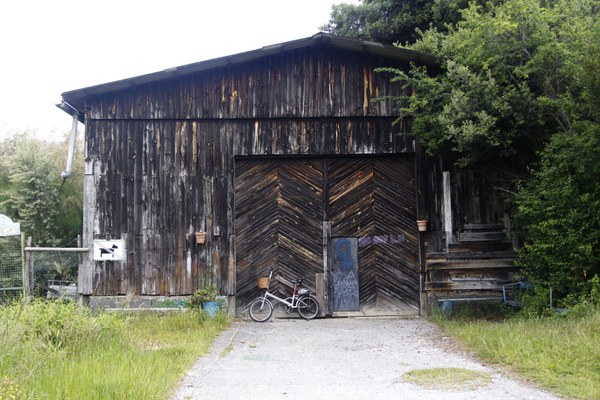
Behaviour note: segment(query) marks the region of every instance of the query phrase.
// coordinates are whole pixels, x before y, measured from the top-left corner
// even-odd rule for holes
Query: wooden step
[[[504,242],[508,241],[506,233],[502,231],[496,232],[482,231],[484,232],[459,232],[459,242],[463,243],[470,242]]]
[[[518,268],[515,264],[516,259],[512,258],[505,258],[501,259],[475,260],[460,260],[438,261],[428,260],[426,264],[427,270],[466,270],[489,269],[514,269]]]
[[[460,281],[456,282],[450,281],[443,281],[425,282],[425,289],[428,291],[479,291],[486,290],[501,291],[504,284],[510,283],[510,281],[500,280],[492,281],[494,280],[484,280],[478,281],[472,280],[474,281]]]
[[[444,252],[436,253],[430,253],[426,254],[426,259],[434,261],[437,260],[455,260],[459,259],[463,260],[480,259],[516,259],[518,258],[515,252],[511,250],[505,251],[482,251],[460,252],[452,252],[448,253]]]
[[[505,229],[505,225],[500,223],[501,224],[466,224],[463,226],[463,230],[466,231],[490,231],[488,232],[497,231],[504,231]]]
[[[507,251],[512,250],[512,243],[504,241],[497,242],[481,241],[477,241],[473,242],[452,244],[449,244],[448,248],[450,253],[480,252],[484,252]]]

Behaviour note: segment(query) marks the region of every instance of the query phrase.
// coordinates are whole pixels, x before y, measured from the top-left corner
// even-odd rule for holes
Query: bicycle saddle
[[[295,285],[300,285],[302,282],[302,278],[297,278],[289,281],[291,282],[291,283]]]

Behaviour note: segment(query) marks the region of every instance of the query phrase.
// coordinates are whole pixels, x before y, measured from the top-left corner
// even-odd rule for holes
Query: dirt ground
[[[219,337],[207,355],[199,359],[179,386],[172,400],[195,399],[377,399],[433,399],[456,400],[461,399],[548,400],[561,398],[535,388],[530,384],[509,378],[497,370],[460,351],[451,339],[444,336],[436,326],[423,318],[408,319],[398,318],[329,318],[309,321],[298,319],[274,319],[262,324],[249,321],[237,321]],[[432,368],[457,368],[480,372],[490,378],[484,382],[466,382],[457,389],[441,381],[428,388],[407,381],[405,374],[411,371]]]

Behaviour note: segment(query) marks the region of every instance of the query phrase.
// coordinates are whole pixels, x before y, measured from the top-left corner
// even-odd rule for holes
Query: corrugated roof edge
[[[171,68],[156,72],[97,85],[62,93],[63,102],[67,103],[70,107],[65,107],[61,104],[56,105],[71,115],[73,107],[80,113],[80,118],[83,122],[83,110],[86,97],[113,92],[145,84],[226,66],[250,61],[274,54],[301,48],[325,44],[338,48],[376,55],[388,58],[409,61],[413,61],[424,64],[435,64],[434,56],[428,54],[411,50],[399,48],[394,46],[333,35],[321,32],[310,37],[263,47],[259,49],[199,62]]]

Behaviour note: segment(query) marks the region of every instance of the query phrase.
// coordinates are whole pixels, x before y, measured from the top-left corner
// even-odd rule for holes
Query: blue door
[[[356,237],[346,237],[344,238],[332,238],[331,242],[333,253],[332,268],[333,290],[333,311],[360,311],[359,292],[358,267],[358,241]]]

